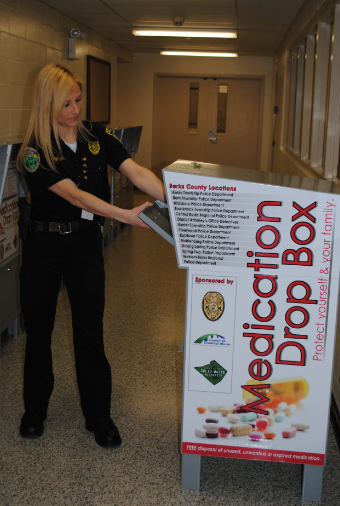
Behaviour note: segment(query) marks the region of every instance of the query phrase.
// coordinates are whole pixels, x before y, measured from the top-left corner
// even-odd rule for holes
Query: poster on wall
[[[164,169],[164,175],[179,268],[187,268],[187,296],[184,383],[182,427],[182,453],[306,464],[323,465],[325,461],[338,294],[340,233],[335,227],[337,210],[340,205],[340,196],[331,194],[171,171]]]
[[[19,216],[18,203],[18,195],[19,187],[18,176],[16,166],[16,156],[12,156],[9,163],[6,181],[5,183],[2,203],[0,211],[0,264],[6,260],[14,253],[18,251],[20,246],[18,223]]]

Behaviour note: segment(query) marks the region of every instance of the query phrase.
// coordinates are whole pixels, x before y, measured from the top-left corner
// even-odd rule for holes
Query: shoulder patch
[[[100,149],[100,145],[98,141],[91,141],[89,142],[88,143],[88,147],[90,152],[95,155],[99,153]]]
[[[38,169],[40,162],[40,158],[39,154],[35,149],[30,147],[26,147],[25,151],[25,155],[23,161],[24,166],[27,171],[30,172],[34,172]]]
[[[110,135],[116,139],[122,144],[123,144],[120,140],[114,133],[113,131],[107,128],[106,129],[106,133]]]

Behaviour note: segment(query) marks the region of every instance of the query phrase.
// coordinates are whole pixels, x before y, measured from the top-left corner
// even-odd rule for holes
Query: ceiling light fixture
[[[232,52],[211,52],[203,51],[205,52],[189,51],[174,51],[167,50],[159,52],[162,55],[169,55],[190,56],[194,56],[215,57],[238,57],[238,53]]]
[[[170,37],[177,37],[218,38],[237,38],[237,30],[207,29],[199,29],[177,28],[164,28],[134,27],[132,33],[137,36],[147,36]]]

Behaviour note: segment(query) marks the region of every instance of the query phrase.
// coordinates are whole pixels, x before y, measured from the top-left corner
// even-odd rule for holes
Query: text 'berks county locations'
[[[239,265],[242,253],[247,251],[247,245],[243,238],[249,235],[251,226],[252,207],[247,200],[246,195],[237,194],[233,191],[216,191],[179,189],[172,187],[170,191],[173,202],[173,206],[177,227],[183,264],[206,265]],[[237,191],[235,187],[228,189]]]

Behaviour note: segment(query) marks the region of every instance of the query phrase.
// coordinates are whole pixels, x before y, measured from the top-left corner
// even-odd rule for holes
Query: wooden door
[[[254,79],[183,77],[158,76],[156,80],[154,102],[153,153],[152,168],[157,175],[161,177],[161,169],[178,159],[184,159],[259,170],[260,159],[262,120],[262,82],[260,78]]]

